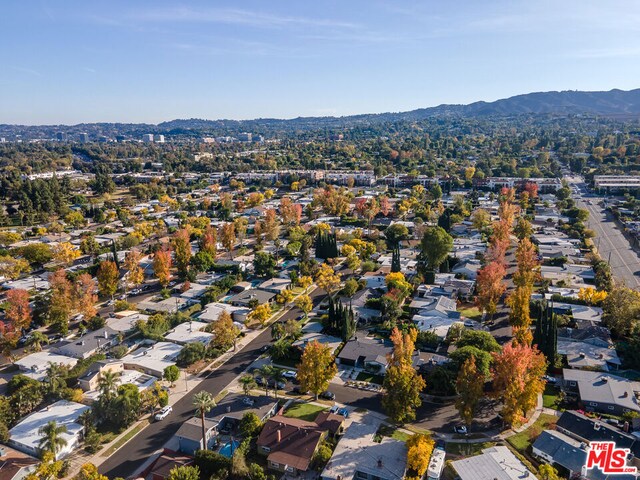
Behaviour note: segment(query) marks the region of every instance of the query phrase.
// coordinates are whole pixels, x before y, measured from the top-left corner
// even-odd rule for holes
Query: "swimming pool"
[[[233,442],[229,442],[222,446],[219,451],[220,454],[228,458],[231,458],[233,453],[239,446],[239,442],[234,440]]]

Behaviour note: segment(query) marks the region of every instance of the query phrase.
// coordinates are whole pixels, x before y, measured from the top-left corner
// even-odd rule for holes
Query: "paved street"
[[[224,389],[254,361],[260,354],[260,349],[266,344],[271,343],[271,330],[267,329],[242,349],[227,362],[211,374],[187,395],[173,405],[173,413],[163,421],[151,424],[99,466],[99,471],[110,478],[121,477],[126,478],[134,473],[142,463],[162,447],[174,434],[183,422],[193,416],[194,410],[192,403],[192,398],[195,393],[205,390],[215,395]],[[296,317],[301,313],[297,308],[293,308],[281,317],[281,322]],[[310,294],[316,304],[321,302],[325,295],[321,290],[317,289]]]
[[[626,286],[633,288],[640,288],[640,258],[615,222],[613,216],[600,205],[601,197],[582,197],[587,192],[586,185],[577,177],[567,177],[568,182],[576,187],[579,193],[573,197],[579,208],[587,209],[589,213],[588,228],[592,229],[596,235],[594,241],[603,260],[609,261],[614,279],[624,282]]]

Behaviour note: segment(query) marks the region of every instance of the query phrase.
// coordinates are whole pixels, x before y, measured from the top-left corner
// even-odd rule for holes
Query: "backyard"
[[[327,410],[326,408],[309,403],[300,402],[295,404],[285,411],[284,416],[291,418],[296,418],[307,421],[311,421],[315,420],[318,414],[323,411]]]
[[[545,429],[549,428],[557,422],[557,416],[542,413],[536,421],[527,429],[508,438],[507,441],[517,450],[522,453],[525,453],[541,432]]]

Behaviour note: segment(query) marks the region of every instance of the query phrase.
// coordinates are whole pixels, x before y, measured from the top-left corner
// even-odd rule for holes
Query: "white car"
[[[170,406],[164,406],[154,417],[156,421],[160,421],[166,418],[172,411],[172,407]]]
[[[297,374],[295,371],[291,370],[288,370],[282,373],[283,378],[292,379],[296,378]]]

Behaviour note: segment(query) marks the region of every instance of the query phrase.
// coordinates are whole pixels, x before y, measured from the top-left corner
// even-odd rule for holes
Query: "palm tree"
[[[67,445],[67,440],[60,435],[67,433],[67,427],[64,425],[58,425],[56,421],[54,420],[47,423],[47,424],[40,428],[38,432],[42,437],[39,442],[39,447],[42,452],[51,452],[55,457],[59,451]]]
[[[36,331],[32,332],[27,340],[26,345],[32,347],[33,351],[38,352],[42,350],[42,344],[49,344],[49,339],[45,334],[41,332],[36,330]]]
[[[47,377],[46,382],[49,386],[49,392],[54,395],[58,392],[59,389],[65,387],[65,379],[68,369],[64,366],[60,364],[56,363],[49,362],[47,370]]]
[[[110,370],[106,370],[108,371],[101,372],[98,381],[98,386],[100,393],[101,397],[108,401],[113,398],[117,391],[118,383],[118,379],[119,375],[115,372]]]
[[[269,385],[268,384],[274,370],[271,365],[265,364],[259,368],[254,371],[254,373],[259,374],[262,378],[264,383],[265,391],[265,395],[268,396]]]
[[[285,378],[283,375],[283,370],[278,368],[273,368],[271,378],[274,382],[274,387],[275,397],[277,400],[278,396],[278,383],[283,381]]]
[[[202,391],[195,394],[193,398],[193,404],[196,408],[196,414],[200,416],[201,420],[202,430],[202,448],[207,451],[208,448],[206,438],[205,415],[207,412],[216,406],[215,398],[208,391]]]
[[[243,375],[239,380],[239,382],[242,386],[245,395],[249,395],[251,390],[257,386],[257,384],[254,377],[250,375]]]

